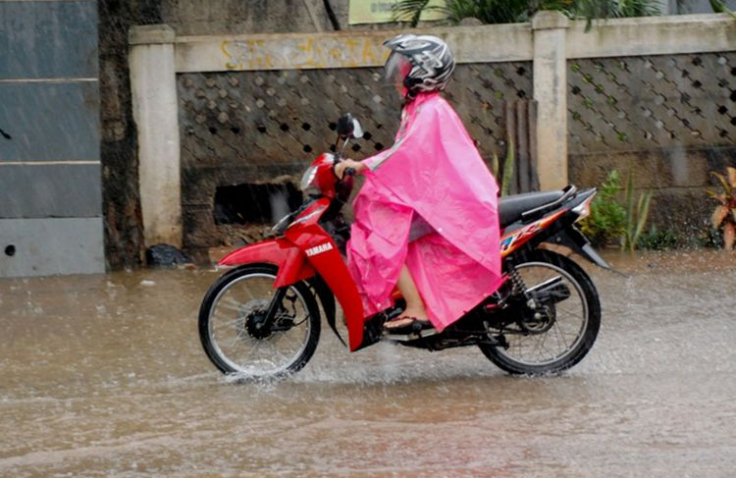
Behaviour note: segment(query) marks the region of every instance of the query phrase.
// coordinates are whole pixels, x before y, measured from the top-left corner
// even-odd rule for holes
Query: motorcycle
[[[227,255],[217,265],[230,270],[218,278],[205,295],[199,311],[199,335],[206,354],[219,371],[245,378],[278,377],[300,371],[312,358],[321,334],[321,309],[330,328],[352,353],[383,341],[433,351],[475,345],[493,363],[508,373],[530,375],[557,374],[579,363],[592,348],[600,328],[601,310],[597,290],[587,273],[575,261],[545,245],[565,246],[599,267],[611,269],[574,224],[588,215],[596,189],[579,191],[572,185],[558,191],[519,194],[501,199],[499,209],[504,282],[491,296],[478,298],[478,305],[444,330],[416,327],[396,332],[384,330],[383,323],[400,315],[405,304],[397,290],[390,308],[366,318],[359,293],[346,265],[344,253],[351,229],[341,210],[353,190],[355,170],[347,169],[342,180],[335,175],[334,168],[344,157],[342,152],[350,140],[362,137],[360,123],[349,114],[338,119],[335,152],[320,155],[304,173],[300,185],[307,199],[301,207],[284,217],[273,228],[274,238],[240,248]],[[336,299],[341,306],[348,337],[347,345],[338,331]]]

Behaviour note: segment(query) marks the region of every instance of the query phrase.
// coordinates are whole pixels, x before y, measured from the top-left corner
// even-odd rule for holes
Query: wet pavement
[[[736,286],[736,257],[716,251],[606,257],[632,276],[628,279],[588,267],[602,295],[603,323],[597,344],[584,361],[561,377],[511,378],[497,369],[475,348],[432,353],[384,344],[350,355],[325,327],[314,360],[300,374],[278,383],[244,384],[229,382],[208,362],[199,343],[196,324],[199,301],[218,273],[200,270],[120,272],[104,276],[0,280],[0,477],[221,477],[308,476],[687,477],[733,477],[736,454]]]

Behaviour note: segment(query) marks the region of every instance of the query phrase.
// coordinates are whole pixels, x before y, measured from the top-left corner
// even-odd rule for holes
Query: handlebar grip
[[[351,167],[350,168],[346,168],[345,172],[344,170],[344,175],[353,176],[356,174],[356,169]]]

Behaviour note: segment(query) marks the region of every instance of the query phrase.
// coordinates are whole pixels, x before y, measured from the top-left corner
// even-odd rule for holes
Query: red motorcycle
[[[398,333],[384,330],[383,323],[401,314],[404,303],[397,290],[392,307],[366,318],[358,291],[346,265],[344,251],[351,230],[341,211],[352,191],[354,171],[348,169],[343,180],[337,178],[333,169],[342,159],[341,153],[318,156],[304,174],[300,185],[307,199],[301,207],[284,217],[273,228],[276,237],[234,251],[221,260],[217,266],[232,268],[213,284],[205,296],[199,312],[199,335],[208,357],[220,371],[244,378],[276,377],[299,371],[313,357],[321,332],[320,303],[330,327],[345,345],[336,325],[336,297],[343,311],[350,351],[357,351],[383,340],[432,351],[464,346],[477,346],[490,361],[508,373],[532,375],[558,373],[575,365],[589,352],[599,332],[601,312],[597,290],[586,272],[570,258],[545,248],[545,244],[563,245],[600,267],[611,269],[574,225],[588,215],[595,189],[579,192],[571,185],[560,191],[522,194],[501,199],[499,210],[502,233],[501,248],[505,282],[492,296],[478,298],[479,305],[442,331],[418,327]],[[348,114],[339,119],[337,145],[362,136],[359,123]]]

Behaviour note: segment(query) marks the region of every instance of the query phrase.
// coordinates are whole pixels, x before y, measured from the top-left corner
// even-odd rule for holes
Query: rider
[[[501,283],[498,207],[498,187],[454,110],[438,93],[445,88],[455,67],[453,55],[446,42],[434,36],[401,34],[383,44],[392,51],[385,65],[386,80],[394,84],[404,101],[400,126],[393,147],[363,161],[345,160],[334,168],[340,178],[347,167],[365,175],[365,182],[354,202],[355,220],[348,245],[348,266],[359,288],[367,316],[388,308],[393,289],[397,286],[408,304],[402,314],[383,325],[390,330],[419,326],[442,330],[495,291]]]

